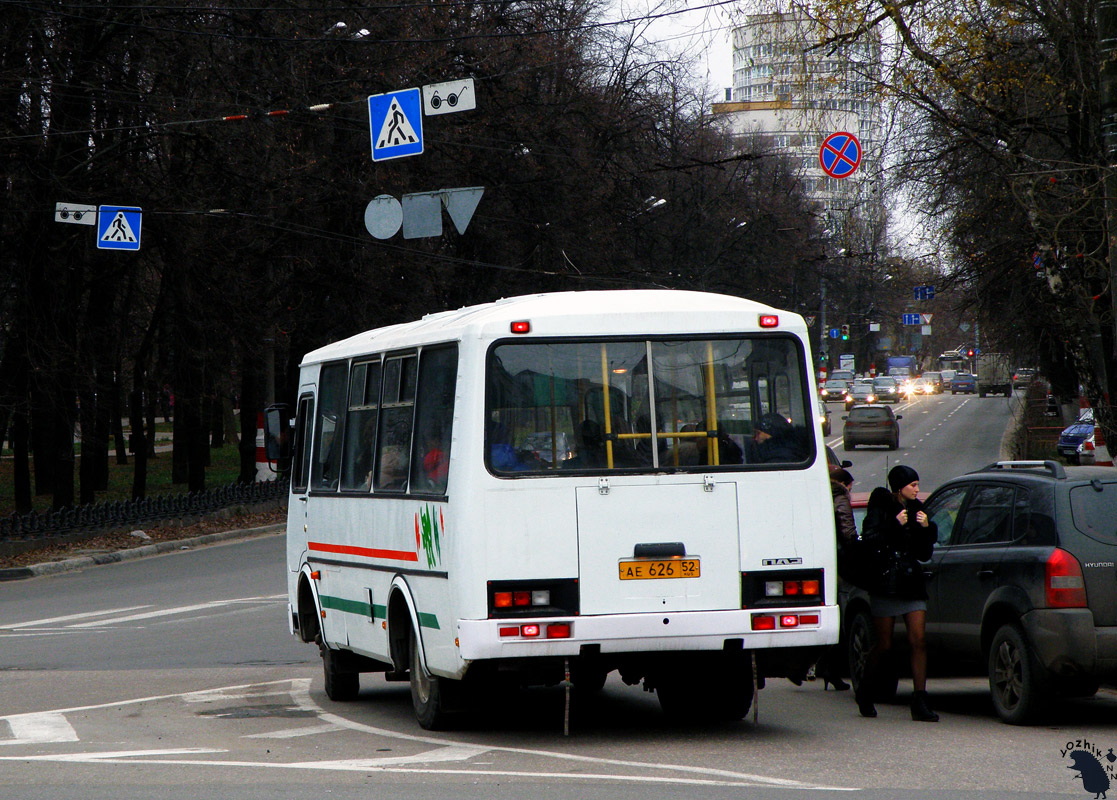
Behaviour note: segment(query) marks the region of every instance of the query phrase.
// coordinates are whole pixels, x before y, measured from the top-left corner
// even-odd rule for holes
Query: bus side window
[[[311,489],[331,491],[336,490],[339,484],[342,444],[341,436],[346,405],[348,369],[347,363],[336,363],[323,366],[319,382],[319,398],[311,481]]]
[[[380,363],[375,361],[354,365],[351,372],[349,406],[346,428],[346,443],[342,482],[342,489],[367,490],[371,489],[371,482],[378,411],[380,383]]]
[[[377,458],[374,485],[376,491],[407,491],[415,393],[416,355],[386,359],[384,367],[382,396],[377,441]]]
[[[445,494],[447,486],[457,367],[457,351],[455,347],[424,349],[420,355],[415,420],[416,434],[414,438],[411,462],[410,489],[412,493],[426,493]]]

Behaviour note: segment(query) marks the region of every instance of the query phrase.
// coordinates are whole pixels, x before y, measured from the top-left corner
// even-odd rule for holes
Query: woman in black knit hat
[[[896,617],[902,616],[907,630],[914,691],[911,706],[912,719],[919,721],[938,721],[938,716],[930,707],[926,690],[925,616],[927,595],[920,561],[929,560],[937,537],[937,528],[925,512],[919,498],[919,477],[914,469],[900,464],[888,473],[889,490],[882,487],[875,489],[870,496],[862,529],[862,540],[867,547],[880,553],[880,568],[873,586],[869,586],[871,612],[873,617],[875,641],[867,657],[864,673],[855,697],[861,716],[873,717],[877,715],[872,699],[877,668],[883,655],[890,650]]]

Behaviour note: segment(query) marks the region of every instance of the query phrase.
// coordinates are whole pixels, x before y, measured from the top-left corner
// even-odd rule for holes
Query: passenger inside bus
[[[801,461],[804,457],[803,444],[793,425],[783,416],[774,412],[770,412],[759,419],[754,427],[752,439],[748,442],[747,453],[748,463],[784,463]]]
[[[448,470],[448,457],[442,445],[442,438],[437,434],[429,434],[426,439],[426,448],[422,463],[423,473],[427,484],[426,489],[445,489]]]
[[[596,468],[606,466],[606,458],[604,440],[600,425],[594,420],[586,419],[579,425],[579,442],[577,450],[574,456],[564,462],[563,467],[567,469],[579,469]]]

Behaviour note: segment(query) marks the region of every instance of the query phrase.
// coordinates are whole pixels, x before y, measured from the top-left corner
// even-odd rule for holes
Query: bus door
[[[610,486],[606,478],[596,487],[579,486],[577,496],[580,608],[582,614],[631,613],[739,608],[740,602],[740,565],[736,484],[727,477],[708,475],[683,483]]]
[[[295,438],[291,463],[291,494],[287,524],[288,567],[293,573],[298,571],[306,554],[308,487],[311,459],[311,448],[314,413],[314,385],[305,385],[300,388],[300,397],[297,409],[293,434]]]

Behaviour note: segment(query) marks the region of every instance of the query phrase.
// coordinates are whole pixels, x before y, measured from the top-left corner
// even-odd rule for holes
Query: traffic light
[[[850,324],[842,324],[840,328],[840,333],[842,341],[846,341],[849,339],[850,331]]]
[[[967,357],[969,358],[973,358],[975,354],[975,351],[971,348],[967,350]]]

